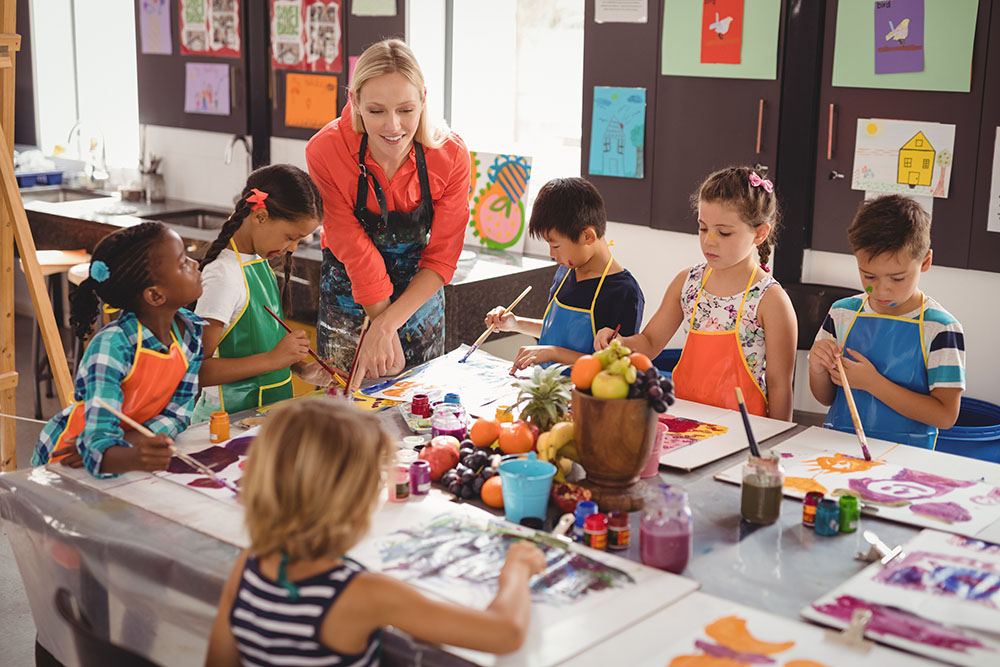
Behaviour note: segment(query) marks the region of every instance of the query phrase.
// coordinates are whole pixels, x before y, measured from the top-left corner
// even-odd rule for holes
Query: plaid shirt
[[[75,383],[74,399],[86,405],[85,427],[75,442],[86,468],[95,478],[115,477],[100,471],[104,451],[113,446],[132,446],[123,439],[124,432],[117,417],[92,403],[93,397],[99,397],[110,406],[120,410],[123,403],[122,382],[131,371],[138,340],[138,317],[132,312],[123,310],[119,318],[101,329],[90,342],[82,360]],[[178,341],[188,363],[187,370],[168,404],[160,414],[144,423],[154,433],[165,433],[174,438],[187,427],[194,400],[198,392],[198,375],[203,356],[202,329],[205,321],[187,309],[179,309],[178,314],[184,326]],[[43,429],[34,450],[31,465],[40,465],[48,462],[61,434],[65,429],[75,402],[48,421]],[[169,351],[147,327],[142,327],[142,348],[164,353]],[[178,334],[175,320],[173,333]]]

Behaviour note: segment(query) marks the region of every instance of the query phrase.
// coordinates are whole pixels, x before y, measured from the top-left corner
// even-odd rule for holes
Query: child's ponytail
[[[203,258],[199,263],[199,270],[203,270],[205,266],[215,260],[218,256],[229,244],[232,237],[252,210],[250,202],[246,200],[247,191],[245,191],[236,207],[222,226],[218,235],[206,252]]]
[[[70,300],[70,325],[75,335],[83,341],[93,329],[93,325],[99,314],[100,302],[95,290],[98,284],[94,278],[88,277],[77,286]]]

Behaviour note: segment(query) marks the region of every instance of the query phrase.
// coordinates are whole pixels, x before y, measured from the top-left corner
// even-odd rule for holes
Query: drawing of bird
[[[709,29],[717,32],[720,41],[729,30],[731,22],[734,20],[732,16],[728,16],[725,18],[720,20],[718,12],[715,15],[715,22],[709,25]]]
[[[890,20],[889,24],[891,31],[885,37],[885,41],[895,40],[904,45],[904,41],[908,36],[908,31],[910,19],[904,18],[895,28]]]

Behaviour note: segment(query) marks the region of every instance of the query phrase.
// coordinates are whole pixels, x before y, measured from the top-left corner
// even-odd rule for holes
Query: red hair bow
[[[767,179],[763,179],[755,172],[751,172],[749,176],[749,181],[752,186],[757,187],[762,187],[769,193],[773,193],[773,182]]]
[[[262,208],[266,208],[265,201],[269,195],[265,192],[255,188],[252,189],[252,194],[246,198],[246,201],[252,203],[251,212]]]

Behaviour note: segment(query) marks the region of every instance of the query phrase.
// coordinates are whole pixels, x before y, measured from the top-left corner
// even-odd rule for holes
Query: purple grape
[[[664,393],[662,389],[659,385],[652,385],[647,392],[649,397],[655,400],[661,399]]]
[[[484,481],[489,479],[498,473],[490,467],[486,467],[480,472],[480,476]]]
[[[667,408],[666,403],[662,400],[656,400],[652,405],[653,409],[658,413],[665,413]]]
[[[644,373],[648,379],[655,379],[659,376],[659,372],[655,366],[649,366]]]
[[[461,473],[460,478],[464,484],[471,484],[476,477],[476,472],[470,469],[467,469]]]
[[[455,480],[446,486],[448,492],[457,495],[459,495],[462,485],[459,480]]]
[[[472,486],[463,484],[460,490],[460,494],[463,499],[470,499],[474,496],[474,492]]]
[[[483,485],[485,481],[482,477],[478,477],[473,481],[472,488],[474,493],[479,494]]]

